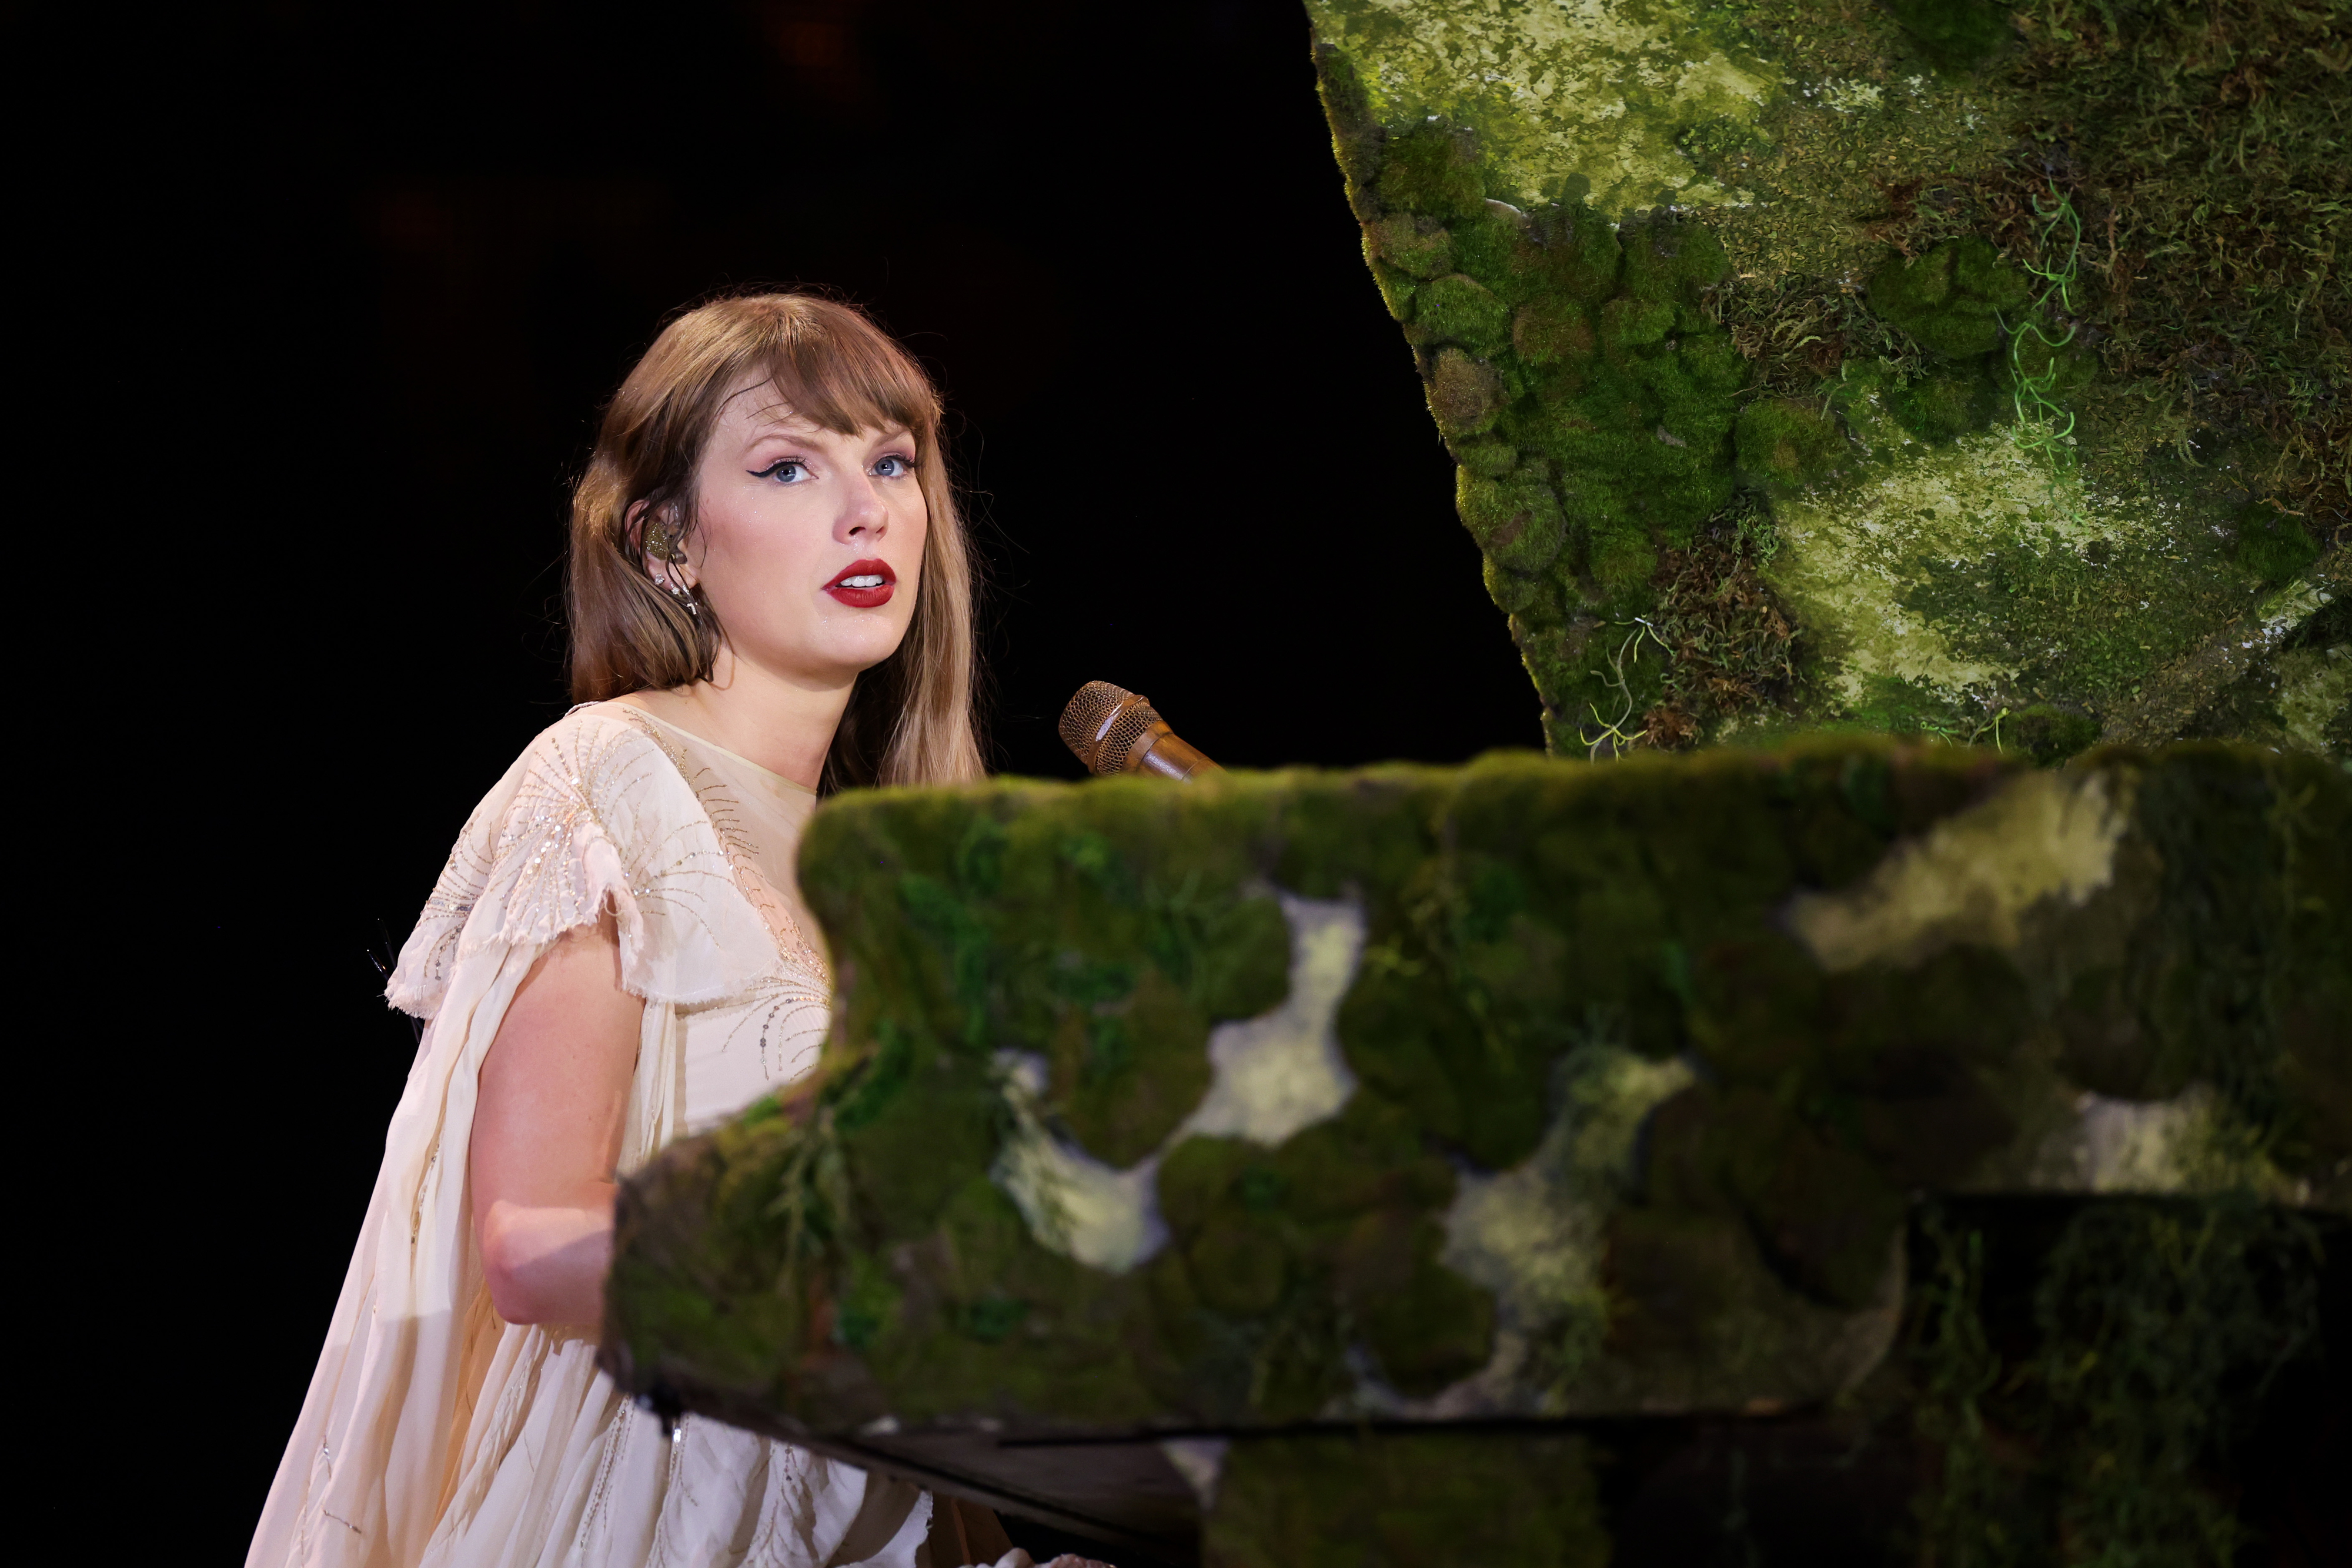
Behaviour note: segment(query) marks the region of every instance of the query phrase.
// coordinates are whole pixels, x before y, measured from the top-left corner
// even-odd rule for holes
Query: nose
[[[887,529],[887,512],[873,476],[857,467],[851,472],[836,527],[836,536],[845,542],[855,540],[877,541]]]

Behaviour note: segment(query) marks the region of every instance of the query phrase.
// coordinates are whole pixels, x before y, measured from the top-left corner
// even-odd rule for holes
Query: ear
[[[671,507],[654,512],[641,500],[631,507],[625,518],[625,537],[643,570],[657,585],[692,590],[697,579]]]

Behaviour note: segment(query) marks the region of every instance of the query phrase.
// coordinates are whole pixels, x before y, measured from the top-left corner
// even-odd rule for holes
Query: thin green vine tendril
[[[2062,223],[2070,228],[2070,243],[2063,263],[2046,268],[2030,259],[2023,263],[2027,271],[2046,284],[2025,319],[2011,335],[2010,350],[2016,424],[2020,444],[2042,454],[2054,467],[2067,456],[2065,444],[2075,427],[2075,413],[2052,396],[2060,376],[2058,351],[2071,343],[2078,331],[2070,288],[2078,278],[2082,234],[2080,218],[2069,197],[2050,183],[2055,206],[2045,207],[2039,194],[2032,199],[2036,217],[2045,221],[2036,244],[2037,253],[2045,249]],[[2040,317],[2054,297],[2060,312],[2068,319],[2064,336],[2053,339],[2043,329]],[[2029,331],[2043,351],[2043,368],[2039,374],[2028,374],[2023,357]]]

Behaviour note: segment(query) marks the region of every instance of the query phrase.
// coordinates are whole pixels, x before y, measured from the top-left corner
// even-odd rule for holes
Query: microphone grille
[[[1130,752],[1160,719],[1146,699],[1104,681],[1093,681],[1081,687],[1064,710],[1057,727],[1064,741],[1090,770],[1098,775],[1114,775],[1127,770]]]

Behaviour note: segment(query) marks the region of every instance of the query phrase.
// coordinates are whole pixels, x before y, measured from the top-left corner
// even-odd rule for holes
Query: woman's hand
[[[468,1155],[473,1223],[495,1309],[509,1322],[596,1324],[603,1317],[604,1283],[611,1259],[615,1167],[645,1006],[621,988],[616,924],[608,913],[596,925],[569,931],[538,960],[516,993],[482,1065]]]

